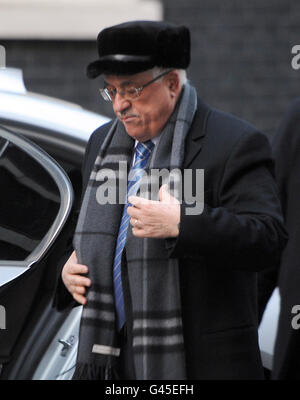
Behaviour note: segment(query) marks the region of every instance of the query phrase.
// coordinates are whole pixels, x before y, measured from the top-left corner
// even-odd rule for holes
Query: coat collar
[[[184,163],[184,167],[187,167],[193,160],[201,150],[202,146],[202,140],[199,139],[203,138],[206,134],[206,126],[208,117],[212,109],[207,105],[200,99],[198,97],[198,104],[197,108],[192,125],[190,129],[190,132],[187,137],[186,148],[186,154]]]

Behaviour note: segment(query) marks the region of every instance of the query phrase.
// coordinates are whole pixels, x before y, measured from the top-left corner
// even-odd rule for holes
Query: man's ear
[[[178,71],[171,71],[166,77],[168,88],[172,91],[177,92],[180,88],[180,81],[179,76],[177,72]]]
[[[174,70],[175,71],[170,72],[165,78],[166,78],[166,83],[170,93],[171,97],[176,98],[178,97],[181,91],[181,85],[179,76],[178,72]]]

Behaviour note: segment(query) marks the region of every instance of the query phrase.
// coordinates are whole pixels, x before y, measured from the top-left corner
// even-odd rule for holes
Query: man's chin
[[[129,136],[136,140],[140,141],[144,141],[148,140],[148,135],[144,132],[140,131],[142,130],[137,128],[138,127],[129,126],[125,124],[124,123],[125,129],[126,131]]]

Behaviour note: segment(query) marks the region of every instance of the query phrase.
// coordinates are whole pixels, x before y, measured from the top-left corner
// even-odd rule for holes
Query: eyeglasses
[[[119,90],[118,90],[114,88],[107,87],[99,89],[100,92],[104,100],[112,102],[115,98],[117,93],[118,93],[124,98],[131,101],[137,99],[140,95],[143,89],[159,79],[164,76],[171,72],[173,70],[168,70],[159,75],[145,84],[138,88],[133,85],[129,85]]]

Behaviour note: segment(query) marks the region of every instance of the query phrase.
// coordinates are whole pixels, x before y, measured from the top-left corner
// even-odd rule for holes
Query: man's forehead
[[[129,84],[142,82],[141,81],[146,78],[151,77],[151,73],[148,71],[143,71],[143,72],[135,74],[129,75],[104,75],[104,82],[107,84],[117,85],[121,86],[125,86]]]

